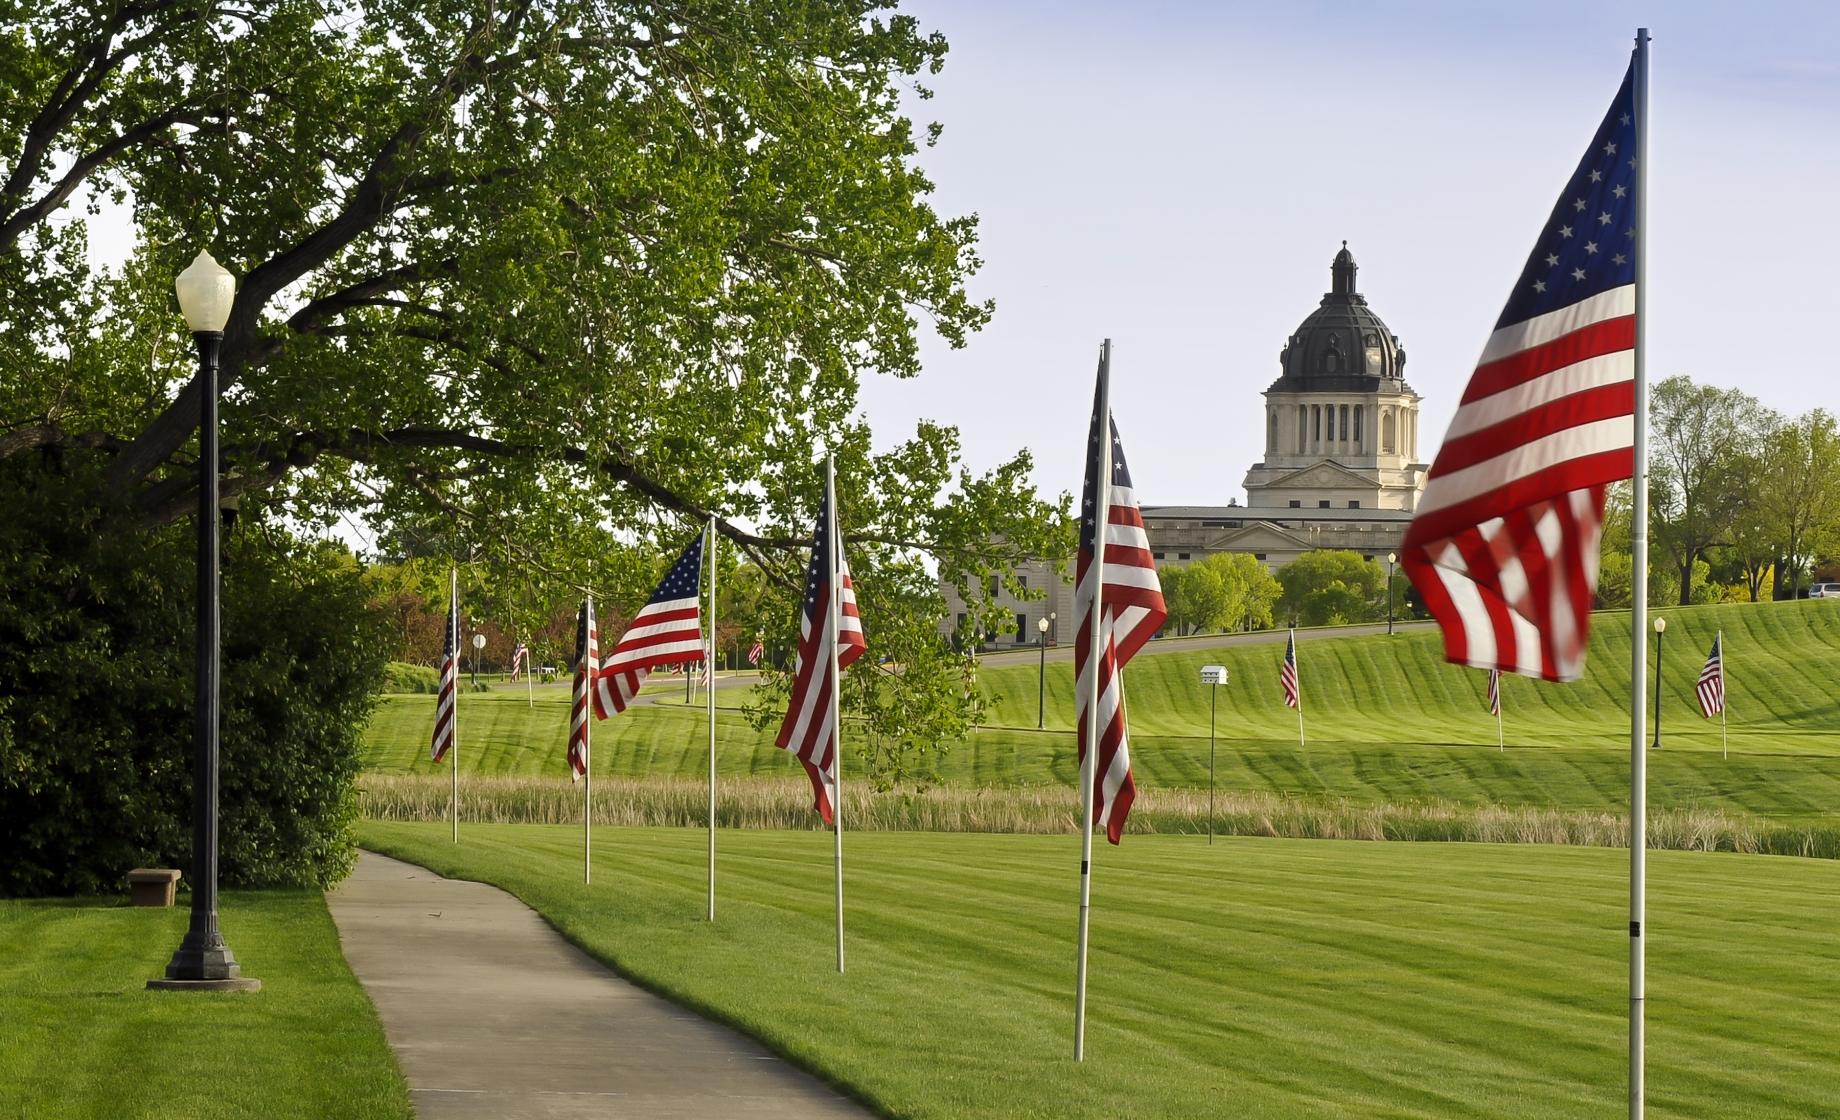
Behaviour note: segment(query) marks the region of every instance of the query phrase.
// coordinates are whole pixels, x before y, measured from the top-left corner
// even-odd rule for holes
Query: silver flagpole
[[[709,570],[708,629],[708,644],[711,672],[707,701],[708,705],[709,754],[708,853],[708,894],[707,919],[713,923],[715,917],[716,863],[716,806],[717,802],[716,713],[714,667],[714,656],[716,645],[716,574],[715,561],[716,539],[716,519],[712,514],[708,525],[704,561]]]
[[[587,667],[577,666],[577,673],[587,671],[587,694],[583,713],[584,813],[584,885],[591,883],[591,833],[592,801],[591,729],[594,721],[592,712],[588,710],[592,706],[593,672],[598,667],[592,666]],[[591,591],[586,591],[586,601],[589,629],[597,631],[597,624],[594,620]],[[598,657],[598,641],[593,652]],[[584,660],[588,660],[584,649]]]
[[[1083,1062],[1088,962],[1091,862],[1093,839],[1093,794],[1099,728],[1099,676],[1103,629],[1102,617],[1105,558],[1112,465],[1109,403],[1109,367],[1112,341],[1106,338],[1102,345],[1098,376],[1097,422],[1100,447],[1094,487],[1094,555],[1088,572],[1093,584],[1086,665],[1089,673],[1084,754],[1080,762],[1081,848],[1074,1060]]]
[[[836,949],[837,969],[841,974],[845,969],[843,892],[843,872],[841,768],[842,744],[840,717],[840,670],[838,662],[838,645],[841,604],[840,558],[842,554],[834,485],[834,459],[827,456],[825,500],[829,522],[826,546],[829,556],[828,621],[829,661],[830,723],[833,743],[832,766],[832,795],[836,913]]]
[[[1498,673],[1494,681],[1496,692],[1496,715],[1498,726],[1498,752],[1505,753],[1505,735],[1503,729],[1503,716],[1502,712],[1503,702],[1501,694],[1501,678]]]
[[[1639,28],[1636,37],[1633,82],[1635,141],[1635,219],[1636,239],[1635,284],[1633,499],[1632,524],[1632,657],[1631,752],[1629,1023],[1628,1113],[1631,1120],[1641,1120],[1644,1114],[1645,1020],[1645,936],[1646,762],[1645,718],[1648,557],[1648,390],[1645,367],[1646,308],[1648,121],[1648,29]]]
[[[533,655],[532,649],[528,644],[528,634],[525,643],[525,655],[523,669],[527,684],[527,706],[534,709]]]
[[[460,689],[458,683],[459,631],[457,597],[457,567],[451,567],[450,572],[450,637],[456,652],[454,689],[455,695],[452,715],[453,725],[449,752],[450,759],[452,842],[457,843],[458,804],[458,742],[457,727]]]
[[[1717,633],[1715,640],[1720,652],[1719,671],[1722,759],[1729,759],[1727,724],[1728,695],[1726,688],[1726,677],[1725,670],[1726,652],[1722,647],[1722,627]]]

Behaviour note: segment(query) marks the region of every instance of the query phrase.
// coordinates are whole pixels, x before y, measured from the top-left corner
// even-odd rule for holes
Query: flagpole
[[[1631,1120],[1642,1120],[1645,1104],[1645,934],[1646,768],[1645,715],[1648,558],[1648,390],[1645,367],[1646,310],[1648,122],[1648,29],[1638,28],[1633,65],[1633,87],[1635,139],[1635,328],[1633,361],[1634,410],[1632,544],[1632,651],[1629,965],[1628,1114]]]
[[[1104,574],[1112,471],[1109,398],[1110,339],[1103,340],[1098,375],[1097,427],[1100,435],[1099,459],[1094,480],[1094,549],[1088,573],[1094,584],[1089,627],[1087,667],[1089,672],[1084,752],[1080,760],[1081,852],[1074,1051],[1074,1060],[1083,1062],[1088,962],[1091,862],[1093,839],[1093,791],[1099,730],[1099,679],[1101,654]]]
[[[453,725],[449,750],[450,760],[452,842],[457,843],[458,805],[458,739],[457,730],[460,687],[458,683],[458,660],[455,664],[454,699],[452,717]],[[457,658],[459,646],[458,632],[457,567],[450,567],[450,616],[449,625],[452,631],[450,636]]]
[[[592,799],[591,731],[594,720],[587,708],[592,706],[593,674],[598,667],[577,665],[576,672],[586,674],[586,691],[588,695],[583,713],[584,832],[584,885],[591,884],[591,833]],[[592,603],[592,591],[585,591],[586,599],[587,624],[591,631],[597,630]],[[590,641],[583,648],[583,660],[590,660],[590,652],[598,658],[598,641]]]
[[[1498,752],[1505,753],[1505,735],[1503,729],[1502,700],[1500,689],[1500,678],[1498,674],[1495,679],[1496,697],[1495,711],[1498,727]]]
[[[716,859],[716,807],[717,803],[716,710],[713,661],[716,644],[716,518],[712,515],[708,523],[704,561],[709,570],[708,607],[708,643],[711,671],[711,676],[708,694],[708,727],[709,737],[708,776],[709,790],[708,813],[708,888],[707,921],[715,921]]]
[[[841,772],[842,742],[840,715],[840,676],[838,645],[841,610],[840,543],[834,481],[834,458],[827,456],[824,502],[828,515],[827,541],[829,578],[827,611],[829,698],[833,746],[831,773],[836,915],[836,959],[838,972],[843,974],[845,967],[843,892],[843,869]]]
[[[523,669],[527,684],[527,706],[534,708],[533,660],[531,649],[526,639],[525,646],[525,653]]]

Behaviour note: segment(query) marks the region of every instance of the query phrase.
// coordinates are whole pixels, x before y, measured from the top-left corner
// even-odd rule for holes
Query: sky
[[[929,331],[918,379],[870,378],[861,401],[882,445],[898,443],[921,417],[958,426],[970,467],[982,471],[1029,447],[1044,494],[1077,491],[1099,342],[1114,339],[1113,407],[1142,503],[1243,503],[1243,475],[1262,454],[1262,400],[1285,340],[1329,288],[1329,262],[1345,238],[1360,267],[1359,287],[1408,352],[1407,380],[1423,397],[1420,430],[1428,461],[1537,233],[1623,78],[1636,26],[1652,32],[1648,372],[1743,389],[1778,411],[1840,410],[1840,361],[1832,309],[1840,263],[1840,60],[1840,5],[1660,3],[1125,3],[911,0],[902,5],[951,44],[944,72],[926,81],[936,96],[911,103],[916,118],[945,126],[939,145],[920,154],[944,214],[979,214],[984,265],[969,289],[997,304],[993,323],[956,352]]]

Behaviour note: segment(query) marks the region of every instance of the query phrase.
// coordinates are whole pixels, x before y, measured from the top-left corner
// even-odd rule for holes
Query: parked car
[[[1809,590],[1808,597],[1812,599],[1817,598],[1840,598],[1840,583],[1818,583],[1811,586]]]

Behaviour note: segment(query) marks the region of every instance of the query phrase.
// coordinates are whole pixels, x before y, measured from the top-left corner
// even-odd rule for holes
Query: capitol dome
[[[1331,266],[1332,286],[1319,305],[1293,332],[1280,354],[1281,376],[1267,391],[1284,392],[1375,392],[1383,389],[1410,391],[1402,379],[1406,356],[1400,342],[1356,289],[1356,264],[1344,241]]]

